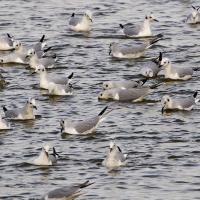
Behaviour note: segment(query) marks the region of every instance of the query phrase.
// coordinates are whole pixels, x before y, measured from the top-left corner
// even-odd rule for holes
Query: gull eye
[[[168,103],[170,100],[171,99],[167,99]]]
[[[106,84],[105,87],[108,87],[108,84]]]
[[[102,92],[100,95],[101,96],[103,96]]]

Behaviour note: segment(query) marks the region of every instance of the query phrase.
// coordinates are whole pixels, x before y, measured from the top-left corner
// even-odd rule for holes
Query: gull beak
[[[34,104],[33,108],[37,110],[37,108]]]
[[[89,18],[92,23],[94,21],[90,18]]]
[[[164,108],[166,107],[164,106],[163,105],[161,112],[163,114],[164,114],[164,110],[166,110]]]
[[[112,148],[110,148],[110,153],[112,150]]]
[[[109,52],[109,54],[110,56],[112,51],[110,47]]]
[[[28,56],[27,54],[25,58],[29,58],[29,54]]]
[[[62,125],[60,129],[61,133],[62,133],[64,129]]]
[[[152,20],[158,22],[160,21],[156,19],[155,19]]]

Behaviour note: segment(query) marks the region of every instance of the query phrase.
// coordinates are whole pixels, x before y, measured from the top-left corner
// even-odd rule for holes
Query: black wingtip
[[[125,27],[121,24],[119,24],[120,28],[124,29],[123,28]]]
[[[75,15],[75,13],[72,13],[71,17],[74,17]]]
[[[7,110],[7,109],[4,105],[3,107],[3,111],[6,112]]]
[[[72,79],[74,74],[73,71],[68,77],[68,79]]]
[[[198,92],[196,90],[195,93],[193,95],[194,98],[196,98],[198,94]]]
[[[159,55],[159,61],[162,61],[162,52],[160,52]]]
[[[84,188],[89,186],[95,183],[93,182],[90,183],[89,180],[85,181],[84,183],[80,184],[80,188]]]
[[[48,48],[44,50],[44,53],[49,51],[52,47],[48,47]]]
[[[98,115],[98,116],[102,116],[105,112],[107,110],[108,106],[106,106]]]
[[[41,43],[44,41],[45,35],[43,35],[40,40]]]
[[[7,34],[8,38],[12,38],[10,34],[8,32]]]

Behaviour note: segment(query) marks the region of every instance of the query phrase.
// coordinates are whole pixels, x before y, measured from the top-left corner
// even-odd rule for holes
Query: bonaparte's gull
[[[29,63],[30,67],[36,69],[38,65],[42,65],[46,68],[50,68],[54,67],[56,61],[56,57],[46,57],[42,58],[44,57],[39,58],[35,50],[33,49],[29,49],[27,54],[26,57],[29,58]]]
[[[13,63],[24,64],[28,64],[27,58],[26,57],[26,53],[27,51],[22,45],[19,41],[15,41],[14,40],[13,45],[15,49],[14,51],[9,54],[4,56],[1,58],[0,59],[0,63]]]
[[[98,98],[99,99],[109,100],[126,101],[138,102],[143,100],[145,96],[146,96],[153,91],[154,91],[155,86],[150,86],[152,87],[146,87],[130,88],[126,89],[116,88],[111,89],[102,91],[99,95]]]
[[[8,110],[5,106],[3,106],[3,110],[5,114],[6,119],[7,118],[14,119],[24,120],[35,119],[35,116],[33,110],[36,109],[37,109],[35,101],[35,99],[31,98],[29,98],[29,99],[24,106],[25,107],[20,108],[16,108],[12,110]]]
[[[53,150],[53,154],[49,154],[49,150],[50,148],[48,144],[44,144],[46,145],[43,145],[42,149],[38,157],[32,160],[31,160],[27,162],[31,164],[38,165],[47,166],[52,165],[56,163],[58,158],[58,155],[54,147]]]
[[[172,66],[172,65],[169,59],[167,58],[163,58],[161,62],[160,61],[160,66],[163,67],[164,67],[165,74],[165,78],[169,79],[178,80],[187,80],[192,78],[193,73],[193,69],[189,67],[178,67]]]
[[[115,142],[110,142],[110,146],[109,151],[106,158],[105,159],[104,161],[103,159],[102,165],[105,166],[110,169],[110,168],[112,169],[118,167],[123,166],[127,164],[127,156],[128,156],[127,154],[123,154],[122,151],[119,146],[116,145]]]
[[[74,12],[73,14],[72,14],[70,19],[69,22],[69,26],[71,30],[78,32],[89,32],[91,29],[92,19],[92,15],[91,11],[86,11],[83,16],[82,18],[76,17]]]
[[[13,42],[14,39],[13,38],[10,34],[5,34],[7,35],[2,35],[0,38],[0,50],[4,51],[9,50],[13,50],[14,49]]]
[[[140,70],[140,74],[144,76],[145,77],[149,78],[156,77],[157,75],[161,70],[160,63],[162,60],[162,54],[160,53],[159,57],[155,59],[153,59],[151,63],[147,66],[144,67]]]
[[[124,34],[126,35],[124,36],[133,37],[145,37],[152,36],[151,27],[151,23],[154,21],[159,21],[152,15],[148,16],[146,16],[142,25],[136,25],[129,23],[124,25],[120,24],[120,28],[122,29]]]
[[[86,181],[83,183],[79,184],[75,184],[68,186],[61,187],[53,190],[51,191],[42,198],[42,200],[73,200],[82,194],[79,192],[81,192],[83,188],[88,187],[88,186],[94,184],[89,182],[90,181]]]
[[[118,43],[114,42],[110,44],[110,48],[109,55],[112,55],[113,57],[120,58],[137,58],[142,57],[145,53],[145,51],[151,47],[154,43],[158,42],[161,38],[157,38],[150,40],[151,41],[147,44],[148,43],[137,44],[133,46],[122,46]]]
[[[192,13],[189,15],[188,16],[186,20],[186,23],[193,24],[195,24],[200,23],[200,13],[199,12],[200,6],[196,7],[192,6]]]
[[[121,89],[134,88],[144,85],[147,80],[148,79],[140,79],[142,80],[135,81],[131,80],[117,81],[107,81],[103,82],[103,89],[108,90],[108,89],[119,88]]]
[[[106,111],[108,107],[105,107],[98,115],[91,118],[86,119],[77,121],[73,121],[68,119],[64,120],[61,120],[60,124],[61,128],[61,133],[76,134],[80,134],[84,135],[89,134],[95,132],[96,129],[100,123],[104,120],[108,113],[112,112],[110,111],[106,112]]]
[[[70,83],[65,85],[59,84],[53,83],[55,82],[50,82],[48,86],[48,93],[49,95],[58,96],[65,96],[72,95],[73,93],[73,89],[71,84]]]
[[[11,128],[10,125],[6,120],[2,119],[2,117],[0,114],[0,130],[6,130]]]
[[[194,96],[184,97],[186,98],[180,97],[171,97],[168,95],[163,96],[161,101],[162,105],[162,112],[163,114],[164,110],[176,110],[174,109],[183,110],[192,110],[194,106],[199,100],[198,98],[197,100],[197,95],[198,93],[196,92],[192,95]]]
[[[39,73],[40,77],[40,88],[49,90],[49,84],[52,83],[60,85],[68,85],[73,77],[73,73],[72,72],[69,76],[63,77],[64,76],[60,77],[55,77],[55,74],[54,77],[49,77],[47,72],[44,66],[42,65],[37,65],[35,72],[38,73]],[[50,90],[53,90],[56,86],[54,85],[53,84]]]

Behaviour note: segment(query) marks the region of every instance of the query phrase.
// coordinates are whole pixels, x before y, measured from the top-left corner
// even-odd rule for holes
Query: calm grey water
[[[37,115],[42,115],[40,119],[24,123],[12,122],[13,130],[0,133],[0,199],[28,199],[39,198],[48,191],[57,187],[83,181],[88,178],[96,183],[89,187],[79,199],[90,200],[98,199],[127,200],[159,200],[163,199],[178,200],[199,199],[200,185],[200,122],[199,107],[190,112],[178,112],[161,115],[161,106],[159,101],[164,94],[172,94],[189,95],[200,88],[199,77],[199,72],[195,72],[193,78],[186,82],[166,82],[154,93],[147,97],[147,101],[143,103],[116,103],[111,106],[114,110],[98,129],[96,134],[88,136],[61,136],[59,129],[59,120],[63,118],[79,119],[99,113],[104,106],[110,104],[105,101],[98,101],[97,96],[101,89],[100,82],[107,80],[112,80],[139,78],[138,73],[141,66],[149,64],[145,59],[131,60],[116,60],[109,57],[108,52],[109,43],[113,41],[132,44],[132,39],[117,39],[118,23],[140,22],[147,13],[153,12],[160,21],[153,26],[154,33],[163,33],[165,39],[160,41],[158,45],[147,52],[146,57],[157,56],[159,51],[163,51],[177,65],[195,67],[199,66],[200,57],[199,52],[200,26],[191,27],[182,22],[190,11],[191,4],[195,5],[195,1],[184,0],[151,0],[147,1],[143,0],[134,1],[128,0],[119,1],[109,0],[79,1],[55,0],[43,1],[1,0],[0,5],[0,33],[10,33],[26,44],[32,44],[45,34],[48,39],[48,43],[58,55],[58,64],[52,73],[67,74],[74,72],[75,76],[74,80],[78,82],[73,97],[52,98],[42,95],[43,91],[38,89],[38,77],[31,75],[30,71],[23,66],[17,65],[2,65],[3,74],[10,83],[4,90],[0,91],[0,105],[17,106],[23,105],[28,97],[36,97],[38,106]],[[129,154],[128,165],[115,172],[108,172],[100,163],[106,154],[109,142],[114,137],[124,152]],[[76,34],[68,30],[68,20],[72,12],[76,11],[80,13],[87,9],[93,10],[94,16],[93,30],[90,35]],[[40,152],[41,145],[46,142],[54,146],[62,156],[57,165],[47,168],[42,168],[25,164],[25,161],[36,155]],[[162,81],[159,77],[157,81]]]

